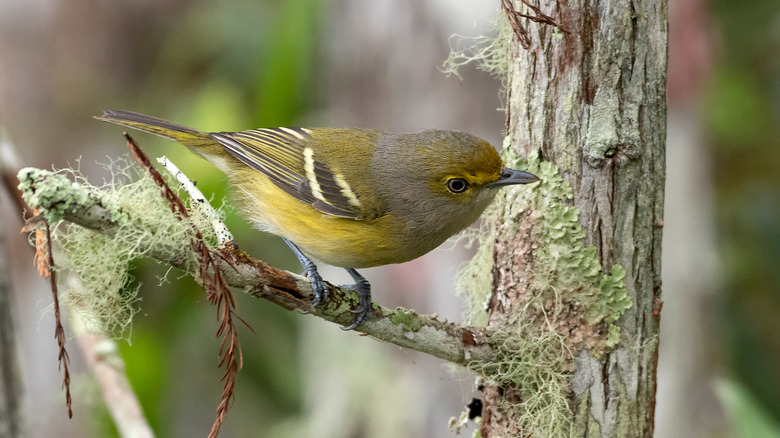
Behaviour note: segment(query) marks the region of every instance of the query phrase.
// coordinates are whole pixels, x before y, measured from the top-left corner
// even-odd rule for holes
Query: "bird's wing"
[[[313,149],[308,145],[311,141],[311,131],[304,128],[265,128],[232,133],[223,132],[209,134],[233,156],[245,164],[267,176],[274,184],[296,198],[308,203],[321,212],[336,216],[355,219],[364,219],[357,196],[343,178],[341,174],[314,158]]]

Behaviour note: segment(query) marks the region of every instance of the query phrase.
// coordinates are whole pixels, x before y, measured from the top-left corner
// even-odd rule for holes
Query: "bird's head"
[[[429,130],[411,134],[396,134],[379,142],[375,162],[376,168],[391,211],[409,221],[412,226],[450,235],[456,233],[476,220],[494,197],[499,187],[516,184],[525,184],[538,181],[537,177],[527,172],[506,168],[497,151],[487,142],[470,134],[454,131]]]

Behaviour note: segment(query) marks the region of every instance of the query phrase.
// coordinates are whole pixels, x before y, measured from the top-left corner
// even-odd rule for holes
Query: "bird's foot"
[[[315,264],[291,241],[283,237],[284,242],[292,249],[304,269],[304,273],[309,279],[314,297],[311,303],[311,307],[316,307],[327,299],[328,295],[328,288],[318,271]]]
[[[344,288],[354,290],[358,293],[359,299],[358,307],[351,312],[355,314],[352,323],[348,326],[342,327],[343,330],[351,330],[362,324],[368,319],[368,315],[371,309],[371,288],[369,282],[353,268],[347,268],[348,273],[352,276],[356,283],[352,285],[341,286]]]

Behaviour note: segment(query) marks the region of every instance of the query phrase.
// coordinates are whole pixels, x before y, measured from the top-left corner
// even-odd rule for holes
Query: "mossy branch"
[[[151,214],[143,209],[149,209],[148,192],[144,203],[121,202],[107,189],[102,190],[81,182],[72,181],[62,173],[26,167],[19,172],[19,188],[28,204],[39,209],[49,223],[56,224],[63,220],[91,230],[97,236],[113,238],[120,233],[134,232],[134,252],[183,270],[199,281],[198,264],[188,245],[180,244],[187,236],[169,232],[166,239],[160,238],[158,227],[163,228],[170,225],[150,223],[149,218],[172,213],[166,207]],[[466,326],[439,319],[437,315],[422,315],[410,310],[400,308],[393,310],[374,304],[370,318],[356,330],[384,342],[388,342],[465,366],[474,361],[483,363],[495,360],[501,342],[492,331],[485,328]],[[270,301],[288,310],[298,310],[337,324],[347,324],[354,318],[350,310],[357,306],[358,296],[354,291],[330,285],[329,299],[315,309],[310,306],[313,295],[307,278],[269,265],[231,247],[214,248],[219,269],[230,286],[243,289],[247,294]]]

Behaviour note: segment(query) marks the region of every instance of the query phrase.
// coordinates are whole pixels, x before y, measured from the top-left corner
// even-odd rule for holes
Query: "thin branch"
[[[465,366],[474,360],[484,362],[494,360],[498,349],[493,331],[486,328],[465,326],[441,320],[435,315],[424,315],[400,308],[392,310],[373,303],[370,319],[355,329],[377,339],[431,355],[453,363]],[[308,311],[310,315],[341,325],[349,324],[354,316],[351,312],[358,304],[357,292],[329,285],[329,300],[316,308],[309,306],[313,296],[308,278],[276,268],[256,259],[237,249],[228,247],[217,250],[222,263],[217,266],[228,285],[242,289],[250,295],[270,301],[288,310]],[[119,225],[103,205],[99,193],[87,190],[79,184],[58,184],[56,180],[65,177],[44,170],[28,168],[19,173],[23,192],[32,191],[42,210],[61,211],[65,220],[110,235]],[[198,278],[199,267],[189,262],[191,249],[179,246],[174,248],[141,248],[149,251],[151,258],[181,269]],[[105,222],[95,222],[94,215],[107,218]],[[55,180],[52,184],[42,183],[48,179]],[[124,214],[132,215],[132,211],[125,211]],[[73,196],[78,192],[83,196]]]
[[[113,419],[117,429],[122,437],[147,438],[152,438],[154,434],[146,419],[136,396],[124,371],[124,364],[115,341],[102,336],[89,334],[83,334],[77,337],[78,344],[85,357],[86,362],[100,389],[105,403]]]
[[[25,214],[29,214],[29,208],[23,199],[20,191],[17,187],[18,181],[16,177],[16,173],[21,166],[21,161],[16,152],[12,142],[7,136],[4,130],[0,126],[0,180],[6,191],[10,196],[15,206],[20,212],[25,211]]]
[[[25,204],[23,200],[22,201],[21,193],[16,187],[17,182],[15,173],[5,168],[0,168],[0,181],[2,181],[2,184],[11,197],[13,201],[15,206],[20,207]],[[20,211],[24,210],[20,208]]]

